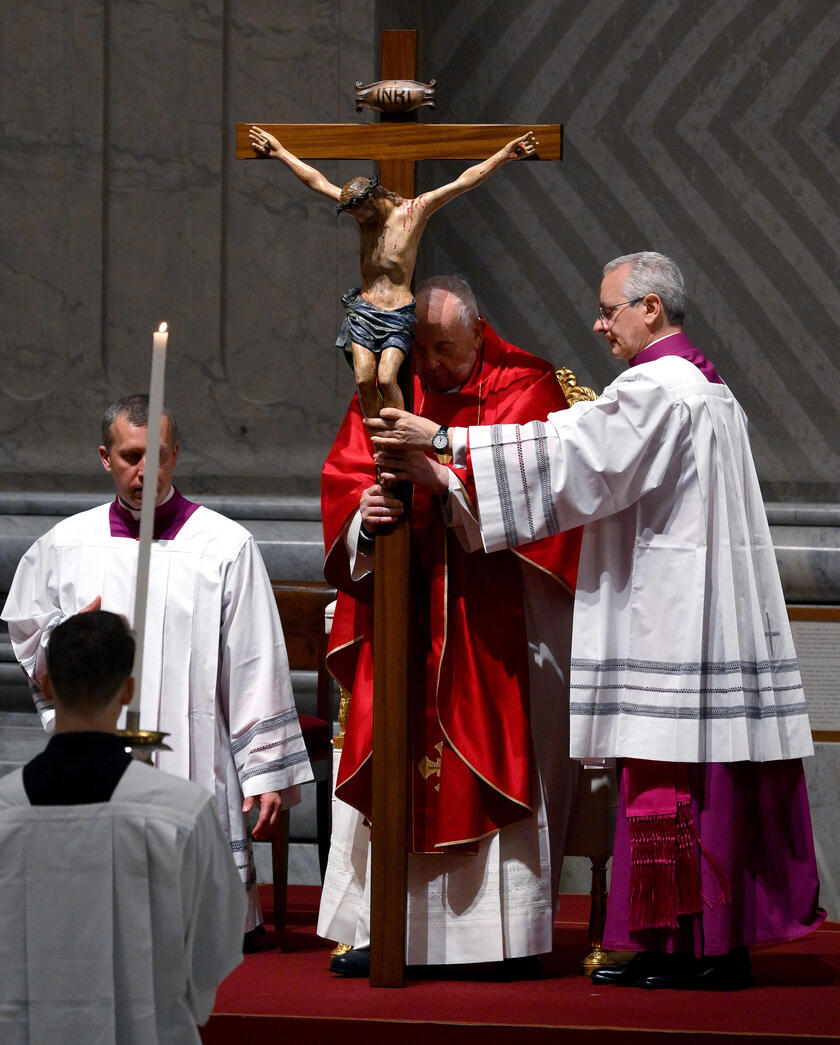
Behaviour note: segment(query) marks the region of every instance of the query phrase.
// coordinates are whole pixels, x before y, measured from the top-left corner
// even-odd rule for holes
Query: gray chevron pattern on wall
[[[352,375],[333,345],[341,317],[340,295],[358,281],[358,237],[353,225],[275,165],[234,161],[232,137],[236,121],[344,122],[377,118],[354,112],[354,83],[378,75],[379,28],[418,28],[421,79],[438,79],[438,108],[418,118],[440,122],[561,122],[566,129],[563,163],[513,163],[436,214],[424,236],[417,276],[455,270],[470,276],[483,309],[503,336],[576,371],[580,380],[600,390],[620,369],[592,331],[601,266],[615,255],[650,247],[671,254],[683,265],[690,293],[687,332],[715,363],[748,412],[765,497],[789,501],[840,501],[838,227],[840,116],[840,0],[375,0],[208,0],[200,4],[17,1],[0,37],[0,76],[9,115],[3,127],[0,279],[6,311],[0,347],[0,428],[4,453],[0,489],[83,489],[107,482],[97,457],[96,419],[107,401],[147,383],[151,332],[163,318],[171,324],[166,392],[185,433],[178,471],[194,492],[317,492],[319,471],[353,389]],[[420,162],[418,188],[441,184],[468,164]],[[338,185],[372,164],[333,160],[323,170]]]
[[[840,87],[840,4],[834,0],[651,0],[456,0],[448,5],[415,5],[381,3],[380,24],[420,28],[420,77],[438,80],[438,109],[429,119],[444,122],[562,122],[565,127],[564,163],[510,165],[479,190],[452,203],[430,225],[418,274],[455,270],[471,277],[482,309],[505,337],[575,369],[581,381],[600,389],[620,367],[592,331],[601,265],[615,255],[654,248],[674,256],[683,267],[689,291],[688,334],[714,361],[750,416],[754,449],[765,494],[771,500],[840,501],[837,392],[840,387],[840,294],[838,290]],[[463,163],[421,164],[418,185],[428,188],[457,174]]]

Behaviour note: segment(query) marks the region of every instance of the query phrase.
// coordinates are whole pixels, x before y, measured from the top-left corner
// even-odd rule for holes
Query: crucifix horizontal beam
[[[538,142],[538,157],[545,160],[560,160],[562,156],[562,124],[490,124],[484,125],[399,123],[381,122],[362,124],[282,124],[260,123],[260,127],[272,134],[288,149],[301,158],[367,159],[372,160],[484,159],[512,140],[532,129]],[[238,123],[236,129],[236,159],[258,159],[248,136],[252,123]]]

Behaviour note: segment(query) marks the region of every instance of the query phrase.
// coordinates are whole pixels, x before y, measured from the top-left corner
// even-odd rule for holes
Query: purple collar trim
[[[681,332],[662,339],[638,353],[629,363],[630,367],[671,355],[680,356],[695,365],[711,383],[724,383],[713,364],[697,349],[690,343],[686,335]]]
[[[170,540],[175,538],[190,516],[198,509],[199,505],[184,498],[175,488],[172,497],[163,505],[155,510],[155,515],[153,540]],[[139,539],[139,522],[116,500],[110,506],[109,516],[111,536]]]

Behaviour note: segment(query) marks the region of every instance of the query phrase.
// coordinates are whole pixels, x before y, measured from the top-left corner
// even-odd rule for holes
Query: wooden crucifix
[[[404,979],[407,843],[407,805],[409,766],[407,651],[409,642],[409,576],[410,520],[408,511],[388,535],[376,537],[374,609],[373,835],[371,875],[371,986],[403,986]],[[408,200],[415,195],[415,161],[429,159],[484,159],[531,130],[539,141],[539,159],[560,160],[562,153],[562,128],[557,125],[418,124],[401,115],[383,114],[380,124],[258,124],[297,157],[345,159],[359,158],[378,161],[382,185]],[[381,80],[415,80],[417,73],[417,31],[386,30],[382,33]],[[236,130],[236,158],[258,159],[252,123],[238,123]],[[411,390],[406,366],[400,374],[404,395]]]

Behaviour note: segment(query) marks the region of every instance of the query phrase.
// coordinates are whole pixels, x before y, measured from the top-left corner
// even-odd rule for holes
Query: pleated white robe
[[[581,758],[614,756],[678,762],[766,761],[811,755],[813,749],[804,696],[773,547],[750,449],[744,413],[726,385],[709,382],[695,365],[677,356],[667,356],[628,368],[595,400],[549,416],[546,422],[469,428],[468,439],[484,544],[488,551],[523,544],[573,526],[584,525],[576,594],[571,667],[571,755]],[[467,459],[467,429],[452,430],[456,465]]]
[[[244,797],[281,790],[286,808],[299,802],[298,785],[313,778],[294,703],[281,625],[265,568],[253,538],[243,526],[200,506],[172,539],[152,543],[140,713],[141,728],[168,732],[166,741],[173,750],[154,756],[159,768],[196,781],[216,796],[219,817],[250,900],[248,929],[261,922],[251,846],[241,808]],[[52,728],[53,710],[37,685],[45,669],[45,646],[56,625],[102,595],[102,609],[124,614],[130,619],[133,612],[138,543],[131,538],[111,536],[108,503],[61,521],[31,547],[20,562],[3,612],[17,658],[34,685],[34,698],[46,729]]]
[[[201,1042],[196,1025],[208,1020],[219,982],[240,963],[247,902],[215,814],[212,796],[198,786],[134,761],[126,769],[109,802],[70,806],[30,806],[19,769],[0,781],[0,1025],[2,1045],[152,1045],[184,1045]]]

